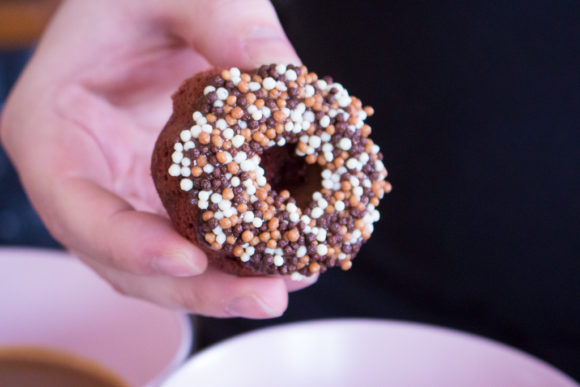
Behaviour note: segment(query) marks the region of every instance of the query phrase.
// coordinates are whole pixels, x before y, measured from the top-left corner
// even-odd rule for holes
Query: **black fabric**
[[[370,119],[375,140],[381,145],[394,189],[381,206],[382,218],[371,241],[364,247],[349,273],[334,269],[322,276],[317,285],[292,295],[286,316],[272,321],[202,319],[202,346],[239,332],[288,321],[339,316],[362,316],[410,320],[449,326],[494,338],[532,353],[580,379],[580,245],[579,241],[580,187],[580,60],[580,2],[409,2],[301,1],[278,2],[280,16],[302,60],[316,73],[333,75],[353,94],[375,107],[376,115]]]

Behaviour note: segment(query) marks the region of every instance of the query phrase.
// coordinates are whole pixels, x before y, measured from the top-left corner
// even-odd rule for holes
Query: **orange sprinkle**
[[[210,243],[210,244],[214,242],[216,237],[215,234],[211,233],[206,233],[204,237],[206,241],[206,242]]]
[[[254,236],[252,232],[249,230],[245,230],[242,234],[241,236],[243,241],[246,242],[248,242],[252,240]]]
[[[197,159],[196,162],[198,166],[203,168],[207,163],[207,160],[205,156],[204,155],[200,155]]]
[[[226,229],[232,227],[232,223],[230,219],[228,218],[222,218],[221,220],[220,218],[219,224],[221,228]]]
[[[192,176],[197,177],[201,176],[202,172],[203,172],[202,168],[198,166],[193,166],[191,170]]]
[[[198,139],[200,142],[200,143],[205,145],[209,144],[210,140],[210,134],[206,132],[201,132],[199,135]]]
[[[314,274],[319,272],[320,270],[320,265],[316,262],[311,262],[309,266],[309,271]]]
[[[244,249],[240,246],[235,246],[233,250],[233,254],[237,257],[241,257],[243,255],[244,251]]]
[[[207,221],[213,218],[214,214],[212,211],[205,211],[202,216],[203,221]]]
[[[231,200],[234,198],[234,194],[232,188],[228,187],[226,187],[222,192],[222,197],[226,200]]]
[[[294,228],[288,232],[287,235],[288,239],[292,242],[296,242],[299,238],[299,233],[298,229]]]

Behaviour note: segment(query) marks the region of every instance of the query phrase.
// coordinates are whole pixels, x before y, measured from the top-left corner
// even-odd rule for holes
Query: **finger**
[[[270,1],[266,0],[203,0],[195,2],[185,2],[181,0],[172,0],[169,7],[165,7],[165,12],[170,12],[168,19],[173,21],[178,34],[189,42],[197,51],[201,53],[215,66],[238,66],[244,68],[252,68],[262,64],[279,63],[301,63],[295,51],[286,36]]]
[[[167,219],[157,215],[136,211],[122,199],[89,180],[77,178],[67,178],[57,184],[55,195],[53,195],[51,220],[52,230],[65,245],[101,260],[103,264],[113,266],[117,269],[139,274],[150,274],[159,273],[177,276],[187,276],[196,275],[204,271],[207,265],[207,259],[202,251],[178,234]]]
[[[100,261],[81,255],[82,259],[110,283],[121,293],[146,300],[165,307],[182,309],[188,312],[208,316],[223,317],[268,318],[280,316],[287,308],[288,296],[283,279],[278,278],[256,277],[238,277],[224,273],[212,267],[208,268],[202,275],[189,278],[175,278],[163,276],[151,276],[145,277],[121,271],[102,264]]]

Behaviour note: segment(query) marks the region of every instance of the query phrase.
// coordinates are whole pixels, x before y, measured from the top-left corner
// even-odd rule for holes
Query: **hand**
[[[171,113],[171,94],[185,78],[213,66],[236,66],[248,69],[264,63],[299,61],[281,27],[271,4],[265,0],[121,0],[77,1],[69,0],[62,5],[42,39],[33,57],[7,102],[1,123],[1,138],[36,209],[52,234],[120,292],[174,308],[183,308],[189,312],[220,317],[236,316],[263,318],[281,315],[287,306],[288,291],[311,284],[315,279],[297,282],[274,278],[238,278],[208,267],[205,255],[172,228],[154,188],[149,169],[154,141]]]

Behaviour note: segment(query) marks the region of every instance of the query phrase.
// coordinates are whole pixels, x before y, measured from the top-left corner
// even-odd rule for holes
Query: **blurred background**
[[[417,321],[464,330],[505,342],[541,358],[580,380],[580,87],[580,1],[447,2],[286,0],[274,2],[291,41],[304,62],[315,72],[332,75],[363,102],[375,106],[376,115],[369,120],[375,140],[381,145],[394,190],[382,203],[382,217],[369,244],[365,245],[349,273],[334,269],[321,277],[317,285],[292,295],[287,313],[282,318],[266,321],[198,318],[198,347],[203,347],[245,331],[283,322],[328,317],[371,317]],[[34,42],[58,2],[1,0],[0,5],[0,107],[32,51]],[[33,211],[5,154],[0,149],[0,244],[58,248]]]

